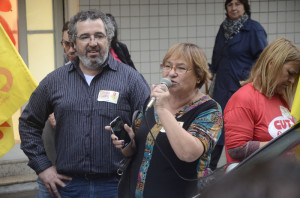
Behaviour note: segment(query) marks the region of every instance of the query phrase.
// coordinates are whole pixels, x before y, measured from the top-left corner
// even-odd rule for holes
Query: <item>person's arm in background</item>
[[[48,119],[50,123],[50,124],[54,130],[56,127],[56,122],[55,118],[54,113],[53,113],[49,115]]]
[[[247,143],[241,146],[235,147],[236,148],[227,149],[228,154],[233,158],[237,160],[241,161],[249,156],[257,150],[262,147],[269,142],[250,141],[247,142]]]
[[[256,61],[263,50],[268,44],[267,38],[267,34],[264,29],[258,22],[254,21],[253,21],[250,33],[251,33],[250,42],[250,47],[251,53],[255,61]]]
[[[221,49],[224,44],[225,41],[222,39],[223,33],[224,35],[223,30],[222,25],[221,25],[217,34],[216,37],[214,46],[213,51],[211,64],[209,65],[209,69],[211,72],[211,73],[215,74],[216,72],[218,59],[220,58],[221,53]]]

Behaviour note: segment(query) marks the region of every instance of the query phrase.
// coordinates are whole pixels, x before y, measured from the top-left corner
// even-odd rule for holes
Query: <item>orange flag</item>
[[[31,94],[37,86],[37,84],[31,75],[27,67],[13,44],[6,33],[1,24],[0,25],[0,158],[13,147],[14,143],[13,133],[12,126],[11,118],[14,113],[23,105],[29,100]]]
[[[14,146],[14,139],[12,123],[12,119],[10,118],[9,120],[5,122],[0,125],[0,158]]]

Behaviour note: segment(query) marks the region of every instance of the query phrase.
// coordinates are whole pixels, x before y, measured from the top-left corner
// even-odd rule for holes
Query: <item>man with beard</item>
[[[69,37],[77,52],[78,57],[74,62],[65,65],[55,70],[42,80],[30,99],[20,118],[19,128],[21,140],[21,148],[29,159],[28,165],[38,174],[40,179],[45,185],[49,193],[58,197],[117,197],[117,183],[116,172],[120,161],[123,156],[119,150],[114,148],[110,140],[110,132],[103,129],[117,116],[121,116],[125,123],[131,125],[131,118],[134,111],[140,108],[149,96],[150,92],[149,86],[140,73],[116,60],[109,53],[110,43],[114,33],[113,26],[105,14],[99,11],[81,11],[70,20],[69,29]],[[55,143],[57,155],[56,166],[52,165],[46,155],[41,136],[44,123],[53,111],[56,119],[56,132]]]

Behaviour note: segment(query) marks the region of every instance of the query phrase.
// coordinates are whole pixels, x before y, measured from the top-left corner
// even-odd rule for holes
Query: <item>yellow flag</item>
[[[296,92],[295,95],[294,100],[292,106],[291,113],[296,119],[298,123],[300,120],[300,79],[299,79]]]
[[[7,35],[1,24],[0,25],[0,125],[6,121],[23,105],[29,100],[31,94],[37,86],[37,84],[31,75],[27,67],[13,44]]]
[[[13,134],[11,118],[14,113],[23,105],[29,100],[31,94],[37,86],[37,84],[31,75],[27,67],[13,44],[6,33],[1,24],[0,25],[0,158],[13,147],[14,143],[14,138]]]
[[[0,125],[0,158],[10,150],[14,145],[14,136],[13,132],[12,119],[10,118],[9,120]]]

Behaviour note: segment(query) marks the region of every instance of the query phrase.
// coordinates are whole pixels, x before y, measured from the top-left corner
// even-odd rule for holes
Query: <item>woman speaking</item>
[[[132,156],[132,161],[127,169],[125,177],[129,180],[129,193],[125,195],[123,189],[126,182],[120,183],[119,188],[119,197],[142,197],[146,198],[161,197],[168,197],[177,198],[191,197],[197,193],[197,178],[207,175],[211,153],[220,135],[222,127],[222,115],[220,106],[212,99],[208,96],[202,93],[199,89],[209,79],[210,74],[207,68],[207,61],[204,52],[196,45],[189,43],[180,43],[172,46],[167,52],[163,60],[161,68],[163,78],[168,78],[171,82],[170,88],[163,84],[152,86],[152,92],[150,96],[155,98],[155,104],[145,112],[147,101],[137,118],[133,127],[134,131],[125,124],[125,128],[132,139],[130,144],[121,151],[126,156]],[[122,148],[123,142],[113,135],[111,137],[116,148]]]

